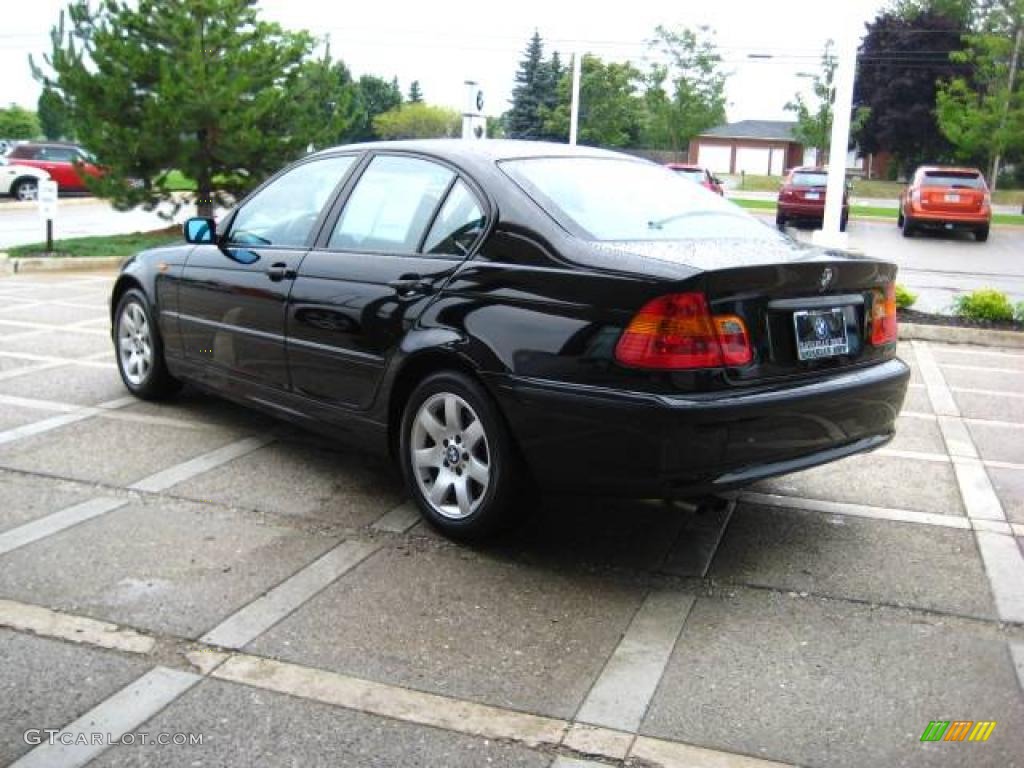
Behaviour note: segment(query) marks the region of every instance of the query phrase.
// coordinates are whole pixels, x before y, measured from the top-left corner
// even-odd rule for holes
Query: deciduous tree
[[[605,62],[596,56],[584,55],[581,68],[578,141],[584,144],[613,147],[636,146],[643,124],[643,102],[638,91],[642,81],[642,74],[631,63]],[[569,133],[571,90],[571,73],[565,73],[558,86],[558,105],[553,109],[542,108],[543,128],[546,133],[565,139]]]
[[[6,109],[0,108],[0,138],[13,139],[32,139],[40,136],[40,123],[35,113],[16,104],[12,103]]]
[[[813,100],[808,101],[801,93],[796,94],[793,100],[785,105],[785,109],[795,114],[797,123],[793,131],[794,138],[807,147],[817,148],[819,152],[819,162],[823,164],[828,162],[828,152],[830,145],[833,116],[833,103],[835,95],[834,79],[837,66],[837,59],[833,51],[833,41],[829,40],[826,44],[821,59],[820,71],[813,76],[812,83]]]
[[[415,103],[409,102],[377,116],[374,120],[374,129],[377,135],[385,139],[406,139],[454,137],[459,135],[461,130],[461,118],[457,112],[448,108],[429,105],[422,102]]]

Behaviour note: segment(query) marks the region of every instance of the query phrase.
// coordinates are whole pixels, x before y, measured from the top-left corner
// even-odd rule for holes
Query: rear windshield
[[[827,174],[823,173],[809,172],[793,172],[791,184],[798,187],[818,187],[827,185]]]
[[[933,171],[923,173],[923,184],[929,186],[953,187],[979,189],[984,189],[984,179],[976,172]]]
[[[698,239],[731,238],[769,240],[773,231],[733,204],[668,169],[650,163],[612,158],[560,157],[523,159],[502,162],[501,167],[532,199],[567,230],[583,238],[600,241]]]

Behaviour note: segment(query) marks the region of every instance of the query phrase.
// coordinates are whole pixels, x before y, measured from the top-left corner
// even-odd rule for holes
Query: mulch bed
[[[1024,331],[1024,325],[1011,321],[995,321],[975,320],[953,315],[932,314],[909,309],[898,310],[898,318],[900,322],[930,325],[1016,331]]]

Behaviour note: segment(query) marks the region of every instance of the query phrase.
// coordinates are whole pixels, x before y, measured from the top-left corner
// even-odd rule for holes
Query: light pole
[[[569,145],[577,145],[579,102],[582,59],[582,51],[581,46],[577,44],[573,57],[571,107],[570,122]]]

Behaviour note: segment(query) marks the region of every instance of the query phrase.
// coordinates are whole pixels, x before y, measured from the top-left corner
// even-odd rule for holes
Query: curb
[[[72,205],[73,206],[99,202],[103,199],[88,195],[73,195],[75,196],[58,197],[58,206]],[[37,201],[29,201],[7,200],[0,199],[0,210],[35,210],[38,206]]]
[[[929,325],[899,322],[899,340],[919,340],[958,344],[966,344],[989,347],[1024,349],[1024,332],[995,329],[983,329],[951,326]]]
[[[5,253],[0,253],[0,275],[11,275],[15,274],[71,271],[108,270],[117,269],[125,259],[121,257],[37,257],[11,258]]]

